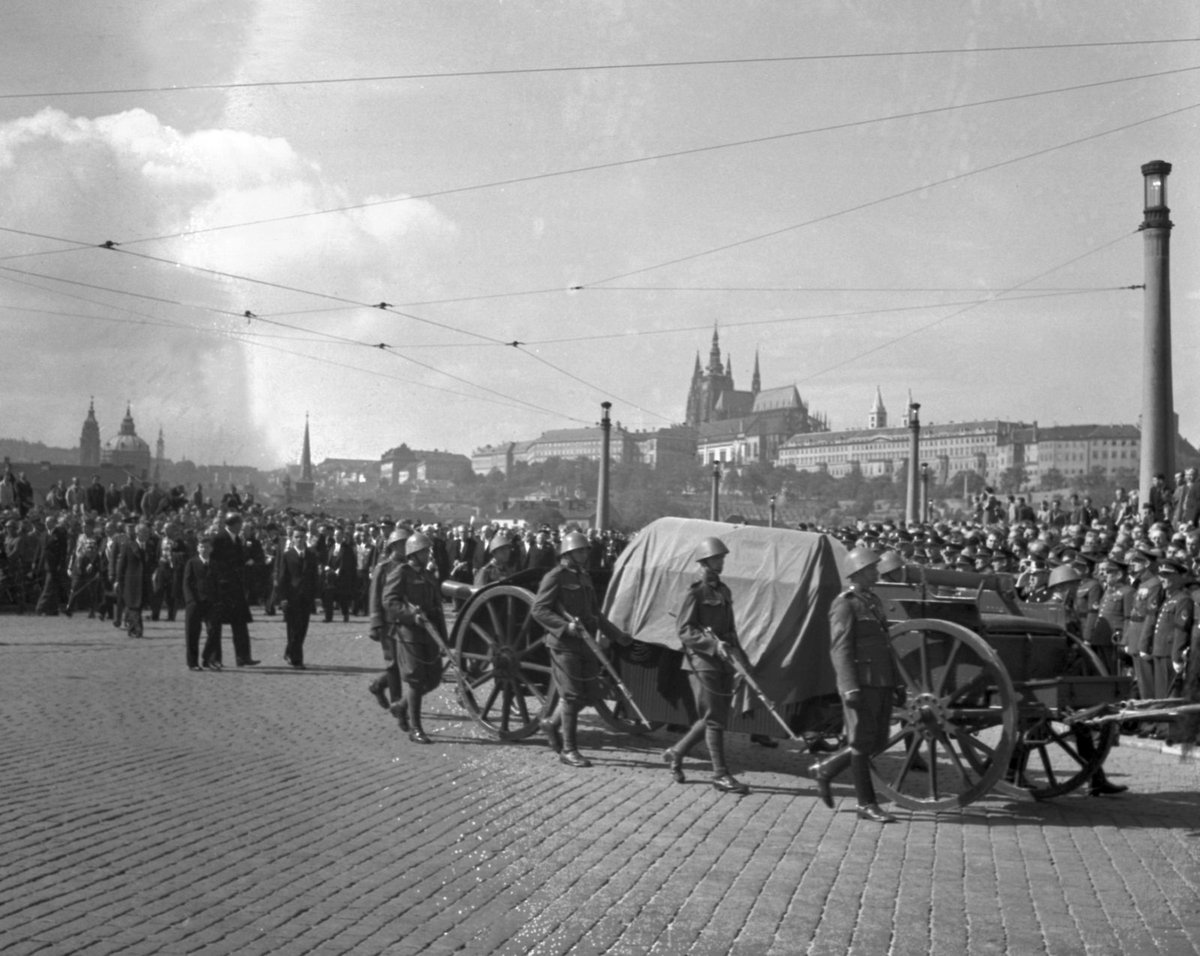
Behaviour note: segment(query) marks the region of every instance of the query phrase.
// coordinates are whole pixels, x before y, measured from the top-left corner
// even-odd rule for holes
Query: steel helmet
[[[1069,564],[1061,564],[1053,569],[1049,577],[1048,586],[1051,587],[1072,583],[1081,580],[1082,576],[1077,568]]]
[[[410,537],[410,533],[408,529],[401,527],[396,527],[389,536],[385,544],[385,550],[391,550],[397,545],[404,542]]]
[[[898,551],[889,549],[879,558],[878,570],[881,575],[898,569],[904,566],[904,560]]]
[[[849,552],[846,562],[846,575],[850,576],[872,565],[877,564],[880,560],[879,554],[869,547],[857,547]]]
[[[587,537],[583,533],[577,532],[570,532],[564,536],[561,542],[558,555],[563,556],[577,550],[586,549],[590,547]]]
[[[405,556],[411,556],[425,550],[429,550],[432,546],[432,542],[427,536],[422,533],[414,533],[405,540]]]
[[[488,546],[488,550],[489,554],[493,554],[498,550],[502,548],[512,547],[512,542],[505,534],[497,533],[491,540]]]
[[[697,549],[695,559],[698,561],[703,561],[709,558],[725,555],[729,553],[729,549],[721,539],[717,537],[708,537],[701,542]]]

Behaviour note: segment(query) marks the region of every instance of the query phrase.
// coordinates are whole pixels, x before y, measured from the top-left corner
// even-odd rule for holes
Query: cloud
[[[279,437],[278,421],[312,404],[351,414],[342,376],[318,374],[319,365],[280,353],[233,340],[228,333],[247,331],[240,314],[293,314],[337,305],[313,292],[366,303],[424,294],[427,256],[454,242],[458,230],[431,203],[397,196],[355,197],[323,179],[318,165],[297,154],[286,140],[229,129],[176,130],[140,108],[90,120],[50,109],[0,125],[0,216],[10,228],[91,245],[69,252],[59,242],[8,233],[4,253],[53,252],[2,263],[23,273],[0,272],[15,304],[28,310],[11,338],[31,358],[8,385],[35,395],[48,369],[78,368],[67,391],[42,413],[48,420],[25,423],[26,434],[53,433],[55,442],[75,442],[74,424],[62,435],[61,415],[72,419],[93,393],[99,409],[134,400],[140,423],[161,423],[169,439],[191,435],[191,458],[270,464],[295,455],[293,436]],[[282,319],[314,329],[334,327],[344,337],[377,334],[382,313],[348,308],[333,321]],[[320,358],[329,351],[311,343],[289,346],[287,330],[275,328],[276,344]],[[131,254],[97,248],[110,238]],[[23,412],[35,416],[38,403],[24,403]],[[286,218],[323,209],[345,211]],[[145,254],[181,265],[147,260]]]

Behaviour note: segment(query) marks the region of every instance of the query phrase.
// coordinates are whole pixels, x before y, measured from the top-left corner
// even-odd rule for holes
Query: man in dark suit
[[[228,512],[224,520],[225,529],[214,537],[211,562],[214,585],[214,605],[213,622],[219,642],[221,624],[230,623],[236,665],[241,666],[257,665],[259,661],[252,658],[248,623],[252,620],[246,592],[247,554],[241,538],[242,516],[236,512]]]
[[[335,599],[342,612],[343,622],[349,622],[351,609],[354,601],[354,592],[357,581],[357,567],[358,557],[350,531],[346,528],[338,532],[337,540],[329,553],[328,561],[332,572]],[[326,609],[326,621],[331,621],[333,608],[331,604]]]
[[[317,555],[307,547],[305,530],[300,526],[291,531],[289,546],[279,558],[279,568],[276,583],[276,597],[285,619],[287,640],[284,659],[295,669],[305,669],[303,658],[303,645],[307,634],[310,618],[314,610],[318,584]]]
[[[114,583],[121,596],[125,612],[126,629],[129,637],[143,637],[143,626],[142,609],[149,600],[152,587],[152,577],[157,557],[150,552],[150,529],[145,523],[137,525],[132,539],[124,543],[118,554]]]
[[[184,566],[182,587],[185,606],[185,644],[187,665],[190,670],[197,671],[203,668],[221,670],[221,660],[219,635],[215,637],[211,619],[214,602],[214,591],[210,563],[213,540],[210,535],[203,535],[197,544],[198,556],[189,559]],[[208,636],[202,658],[199,654],[199,641],[202,624],[207,625]]]

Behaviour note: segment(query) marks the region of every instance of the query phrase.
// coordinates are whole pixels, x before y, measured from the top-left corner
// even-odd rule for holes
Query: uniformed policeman
[[[1104,584],[1096,625],[1092,633],[1092,648],[1102,660],[1110,674],[1118,674],[1125,665],[1124,634],[1136,594],[1135,589],[1125,580],[1126,564],[1111,553],[1099,566],[1099,572]]]
[[[585,642],[583,634],[595,635],[596,631],[622,644],[631,643],[631,638],[600,614],[598,598],[587,569],[590,545],[586,535],[571,531],[563,537],[559,552],[559,563],[544,574],[531,610],[532,617],[546,631],[546,644],[550,652],[553,680],[559,694],[559,703],[553,714],[541,723],[548,742],[563,764],[580,768],[591,767],[591,762],[578,752],[577,727],[579,711],[599,699],[600,663]]]
[[[1101,582],[1093,575],[1094,559],[1089,553],[1081,552],[1075,556],[1073,563],[1082,576],[1074,593],[1075,611],[1079,621],[1081,638],[1090,646],[1094,643],[1093,634],[1098,617],[1103,590]]]
[[[1178,682],[1176,676],[1184,671],[1184,649],[1188,647],[1192,629],[1194,609],[1191,596],[1184,586],[1188,569],[1185,563],[1176,558],[1167,558],[1160,562],[1158,573],[1166,594],[1156,620],[1151,647],[1153,661],[1155,698],[1162,699],[1173,696],[1173,689]]]
[[[1152,653],[1153,633],[1163,598],[1163,586],[1154,568],[1160,555],[1153,549],[1139,548],[1130,552],[1127,557],[1132,584],[1136,591],[1127,627],[1131,630],[1126,642],[1134,661],[1139,696],[1145,700],[1154,699],[1154,675]],[[1154,731],[1149,723],[1143,723],[1138,732],[1138,736],[1148,736]]]
[[[389,569],[383,591],[383,602],[394,641],[411,741],[423,744],[432,743],[421,726],[421,699],[439,686],[442,676],[441,648],[434,636],[435,632],[446,642],[446,631],[438,580],[427,568],[433,543],[423,533],[414,533],[404,541],[405,560]]]
[[[397,527],[389,536],[384,544],[383,552],[370,574],[368,590],[369,634],[370,638],[380,644],[386,668],[369,686],[369,691],[381,707],[390,711],[397,719],[402,730],[406,732],[410,729],[395,652],[394,642],[389,638],[386,609],[383,603],[383,590],[390,570],[403,561],[403,546],[410,533],[407,528]]]
[[[870,758],[886,744],[896,683],[888,634],[888,624],[882,601],[871,590],[878,578],[878,555],[867,547],[857,547],[848,554],[847,561],[849,587],[835,598],[830,610],[830,651],[839,693],[842,700],[845,725],[849,746],[814,766],[818,793],[824,803],[832,809],[831,781],[849,765],[852,771],[860,818],[881,823],[892,823],[896,818],[879,807],[871,777]]]
[[[723,739],[731,708],[736,670],[731,659],[737,654],[748,666],[736,632],[731,592],[720,577],[728,549],[720,538],[708,537],[701,543],[695,555],[702,569],[699,578],[690,585],[677,618],[678,633],[685,653],[684,671],[688,672],[699,718],[675,746],[664,751],[663,758],[677,782],[686,782],[681,762],[700,739],[704,737],[712,767],[712,785],[724,793],[747,794],[750,788],[732,776],[726,765]]]

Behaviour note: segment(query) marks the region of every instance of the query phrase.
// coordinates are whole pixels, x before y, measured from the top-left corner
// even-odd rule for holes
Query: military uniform
[[[575,563],[574,553],[587,546],[585,538],[582,546],[569,547],[568,534],[560,562],[543,576],[530,615],[545,630],[545,642],[550,653],[553,681],[559,695],[559,702],[553,714],[541,722],[550,746],[558,753],[561,762],[576,767],[589,767],[591,763],[577,751],[577,716],[582,708],[600,700],[600,664],[581,636],[572,629],[573,624],[593,635],[597,630],[620,643],[628,643],[631,638],[600,614],[598,598],[589,574]]]
[[[571,617],[577,620],[582,628],[595,635],[597,629],[614,640],[623,641],[626,636],[599,613],[599,600],[589,574],[584,570],[562,561],[543,576],[531,610],[532,617],[546,631],[546,644],[550,652],[553,677],[562,700],[581,707],[593,704],[599,697],[600,663],[586,645],[583,638],[568,632]]]
[[[852,752],[869,756],[883,748],[887,740],[896,678],[888,633],[888,624],[882,601],[871,591],[849,588],[833,601],[830,612],[831,639],[830,651],[839,693],[843,699],[847,737]],[[858,702],[855,707],[847,695],[857,696]]]
[[[1171,692],[1175,679],[1174,663],[1183,664],[1184,652],[1190,640],[1193,623],[1194,610],[1191,595],[1181,587],[1167,594],[1157,615],[1151,646],[1154,674],[1154,695],[1159,699],[1173,696]]]
[[[383,589],[382,602],[396,642],[395,647],[400,678],[410,691],[420,695],[428,694],[440,685],[443,671],[441,647],[425,627],[416,620],[419,614],[445,639],[446,631],[438,581],[427,570],[415,568],[411,563],[403,562],[392,566],[388,572]]]
[[[1123,650],[1129,654],[1126,631],[1136,596],[1136,590],[1122,581],[1116,584],[1105,587],[1100,600],[1096,624],[1092,632],[1092,648],[1100,657],[1110,674],[1117,674],[1120,663],[1118,651]],[[1137,652],[1135,647],[1130,656],[1135,657]]]
[[[1163,598],[1162,584],[1154,573],[1147,570],[1134,582],[1135,594],[1129,617],[1126,645],[1134,662],[1139,696],[1143,699],[1154,699],[1154,676],[1153,663],[1150,657],[1154,628]]]

